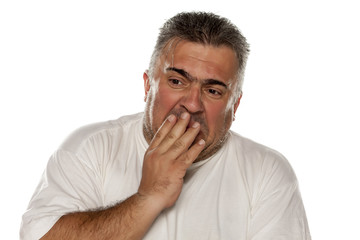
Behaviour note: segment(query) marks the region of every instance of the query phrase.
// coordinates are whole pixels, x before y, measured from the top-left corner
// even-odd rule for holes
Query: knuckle
[[[168,140],[175,140],[177,138],[175,134],[171,132],[167,135]]]
[[[148,159],[148,161],[154,161],[160,158],[161,155],[157,149],[148,149],[145,154],[145,159]]]
[[[174,142],[174,148],[177,149],[185,149],[186,148],[186,144],[181,140],[176,140],[178,141]]]
[[[189,163],[193,161],[194,159],[192,155],[188,152],[187,151],[184,155],[183,160],[185,163]]]
[[[163,135],[161,131],[159,131],[155,134],[154,138],[157,139],[162,139]]]
[[[189,155],[191,154],[185,153],[183,157],[182,162],[187,163],[191,162],[192,160],[191,156]]]

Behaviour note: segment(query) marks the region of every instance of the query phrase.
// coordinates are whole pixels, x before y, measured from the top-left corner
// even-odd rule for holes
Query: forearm
[[[191,116],[187,113],[182,115],[178,122],[174,114],[166,120],[156,134],[144,156],[142,177],[138,191],[139,192],[123,202],[104,210],[73,213],[63,216],[42,239],[66,239],[70,240],[79,239],[85,239],[89,240],[94,239],[141,239],[146,233],[156,218],[163,209],[173,206],[180,194],[183,184],[183,179],[187,170],[205,146],[205,140],[200,140],[197,144],[192,144],[200,130],[199,122],[194,123],[191,127],[187,129]]]
[[[141,239],[145,234],[162,209],[155,201],[135,193],[133,196],[122,202],[112,207],[103,210],[95,211],[71,213],[61,217],[48,233],[41,239],[45,240],[50,239],[85,239],[89,240],[94,239]]]

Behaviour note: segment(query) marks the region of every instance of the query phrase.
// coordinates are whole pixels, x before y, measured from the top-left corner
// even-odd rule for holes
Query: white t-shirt
[[[183,188],[179,198],[174,206],[163,211],[154,222],[144,239],[169,240],[209,239],[242,240],[277,239],[306,240],[310,239],[306,217],[294,172],[286,159],[275,151],[244,138],[231,131],[225,144],[217,153],[208,159],[194,164],[189,168],[184,180]],[[20,232],[21,239],[39,239],[52,227],[61,216],[69,212],[84,211],[114,204],[136,193],[141,179],[143,157],[148,145],[142,133],[143,112],[112,121],[86,126],[74,132],[51,157],[41,180],[31,200],[27,211],[24,215]]]

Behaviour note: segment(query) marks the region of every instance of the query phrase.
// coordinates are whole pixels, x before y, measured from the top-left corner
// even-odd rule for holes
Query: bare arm
[[[77,239],[140,239],[146,232],[162,209],[154,203],[152,199],[144,197],[139,194],[134,194],[134,195],[122,202],[112,207],[103,210],[95,211],[71,213],[60,218],[50,231],[41,239],[70,239],[68,240]]]
[[[145,154],[144,159],[142,179],[137,193],[126,200],[114,206],[103,210],[72,213],[61,217],[58,221],[42,239],[90,239],[141,239],[148,230],[153,222],[163,209],[167,208],[173,205],[179,197],[183,183],[183,179],[187,169],[193,162],[204,147],[204,142],[202,141],[190,147],[199,132],[199,128],[198,123],[186,130],[189,120],[189,114],[177,120],[174,116],[167,119],[156,134]]]

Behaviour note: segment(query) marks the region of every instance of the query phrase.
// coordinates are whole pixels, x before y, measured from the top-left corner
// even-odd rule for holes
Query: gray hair
[[[166,45],[173,39],[178,39],[217,47],[222,46],[226,46],[230,48],[235,52],[238,62],[237,84],[234,93],[234,97],[240,96],[244,79],[244,73],[247,59],[249,52],[249,46],[245,38],[241,33],[238,28],[227,19],[211,13],[201,12],[184,12],[178,14],[166,21],[161,29],[150,61],[149,72],[150,76],[152,76],[157,61],[161,55]]]

